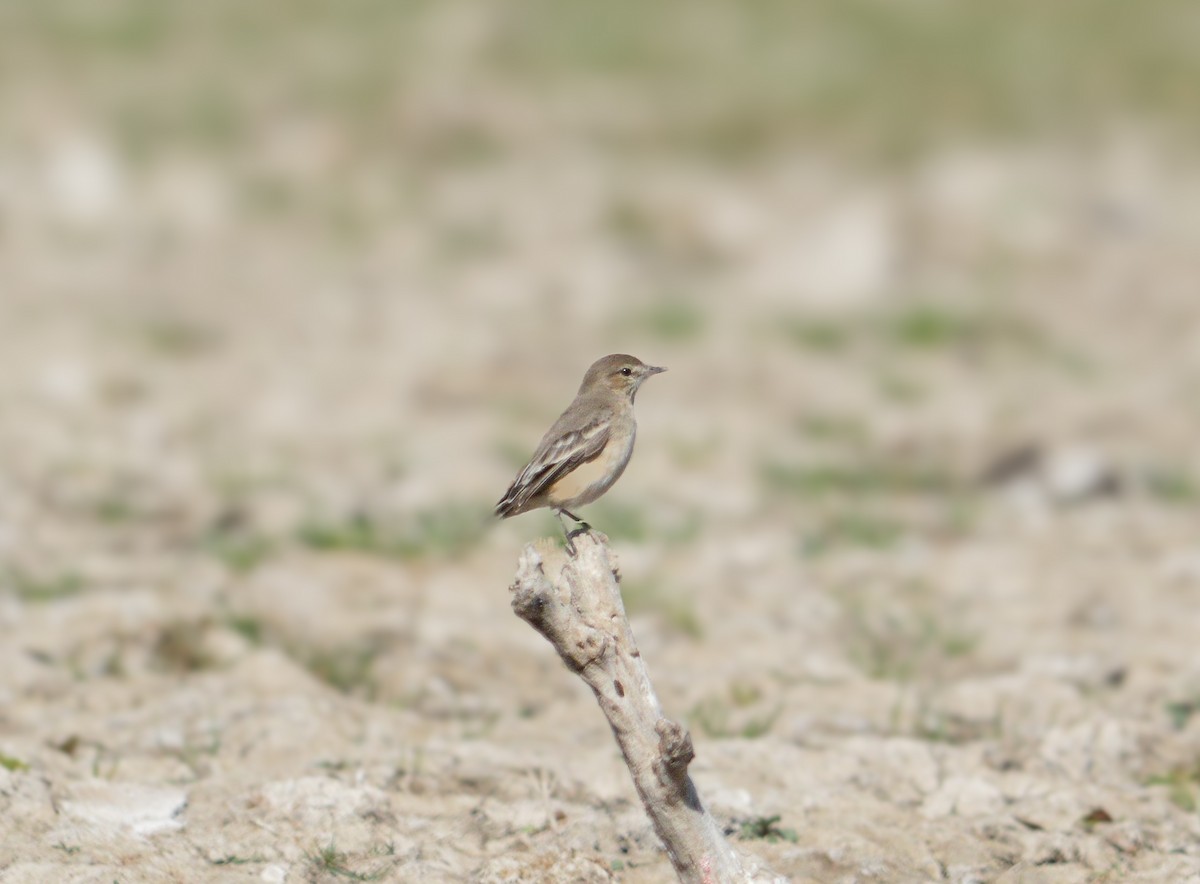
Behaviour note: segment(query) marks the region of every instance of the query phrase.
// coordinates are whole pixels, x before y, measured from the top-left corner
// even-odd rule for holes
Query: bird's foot
[[[573,557],[576,553],[576,549],[573,542],[573,538],[582,534],[591,535],[592,529],[590,525],[586,522],[582,522],[574,529],[566,534],[566,548]]]
[[[592,530],[591,526],[586,522],[571,512],[566,510],[556,511],[563,529],[566,542],[566,549],[569,555],[573,556],[577,553],[572,539],[579,534],[590,534]],[[562,522],[562,515],[567,516],[577,523],[576,527],[572,530],[567,530],[566,524]]]

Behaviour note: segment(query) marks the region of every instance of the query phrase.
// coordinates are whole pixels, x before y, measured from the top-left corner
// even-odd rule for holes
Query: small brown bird
[[[521,470],[495,508],[496,515],[505,518],[543,507],[550,507],[559,519],[566,537],[568,552],[574,553],[571,535],[561,517],[567,515],[587,531],[591,527],[570,510],[594,501],[606,492],[622,474],[632,455],[636,432],[633,404],[638,389],[647,378],[667,369],[644,364],[632,355],[614,354],[599,359],[588,369],[575,399],[546,433],[529,463]]]

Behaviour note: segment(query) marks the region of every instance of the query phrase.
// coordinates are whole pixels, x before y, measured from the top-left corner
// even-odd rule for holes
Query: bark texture
[[[581,677],[592,690],[611,727],[647,813],[681,881],[691,884],[784,880],[737,854],[704,806],[687,770],[695,752],[689,732],[664,716],[626,616],[619,586],[619,573],[603,535],[591,531],[574,535],[574,557],[547,543],[526,546],[519,561],[512,599],[513,610],[551,643],[570,670]]]

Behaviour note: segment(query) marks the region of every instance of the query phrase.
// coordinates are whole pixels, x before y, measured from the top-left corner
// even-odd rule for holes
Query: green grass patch
[[[737,833],[740,840],[763,840],[773,843],[783,841],[798,843],[798,836],[795,829],[780,827],[781,815],[753,817],[742,821],[738,824]]]
[[[947,533],[968,528],[972,511],[968,487],[945,467],[924,462],[906,461],[863,452],[856,461],[797,463],[768,462],[759,467],[760,480],[767,494],[780,498],[797,497],[805,503],[808,525],[802,538],[802,550],[809,555],[821,554],[844,548],[886,549],[895,545],[913,531],[911,503],[926,503],[945,511],[941,518]]]
[[[454,557],[464,554],[476,545],[482,536],[487,524],[482,512],[473,507],[457,505],[419,511],[400,518],[383,520],[366,513],[360,513],[336,520],[311,520],[300,527],[296,537],[302,544],[312,549],[327,552],[356,552],[408,560],[436,557]]]
[[[861,448],[868,440],[867,428],[861,419],[848,415],[826,413],[822,414],[806,414],[800,418],[798,425],[801,432],[814,441],[829,442]]]
[[[210,533],[205,539],[203,545],[206,551],[235,573],[244,573],[254,570],[276,552],[277,544],[272,539],[252,531],[242,530],[223,530]]]
[[[959,308],[929,303],[917,303],[886,315],[882,319],[881,334],[898,346],[912,350],[963,349],[1002,346],[1008,346],[1025,351],[1041,347],[1041,339],[1032,325],[1012,315],[993,311]]]
[[[782,711],[781,703],[765,709],[766,701],[760,689],[746,683],[734,682],[726,691],[705,697],[692,708],[689,715],[690,719],[708,736],[721,739],[730,738],[755,739],[763,737],[770,732]]]
[[[305,856],[309,871],[314,877],[324,875],[348,880],[365,882],[381,880],[392,871],[392,867],[390,863],[377,866],[369,871],[362,871],[353,867],[351,858],[347,853],[337,849],[332,840],[328,845],[310,852]]]
[[[876,380],[877,387],[880,395],[885,399],[892,402],[903,404],[912,404],[920,402],[926,398],[927,394],[926,386],[908,374],[899,372],[891,369],[887,369],[880,372]]]
[[[340,692],[373,698],[378,690],[373,674],[373,667],[383,648],[376,642],[361,640],[325,648],[308,648],[293,646],[287,648],[288,653],[317,678]]]
[[[961,344],[978,336],[979,327],[965,315],[926,305],[919,305],[908,310],[902,311],[888,318],[886,332],[895,343],[915,349],[929,349]]]
[[[161,317],[145,321],[139,329],[139,336],[147,348],[157,355],[172,358],[191,358],[207,354],[216,348],[220,342],[220,336],[214,328],[200,323],[176,317]]]
[[[34,603],[45,603],[72,597],[79,594],[84,589],[84,581],[78,574],[71,572],[49,575],[36,574],[17,568],[8,568],[0,572],[0,585],[5,587],[23,601]]]
[[[895,547],[909,532],[909,527],[903,522],[888,515],[861,510],[852,510],[830,514],[802,538],[802,549],[805,555],[817,556],[843,549],[864,549],[881,550]]]
[[[828,354],[841,352],[851,345],[856,337],[854,328],[849,324],[835,320],[805,319],[784,322],[785,333],[796,345],[803,349],[815,352]]]
[[[1190,472],[1178,467],[1157,467],[1146,472],[1143,479],[1146,492],[1157,501],[1174,505],[1190,505],[1200,499],[1200,489],[1195,478]]]
[[[761,470],[762,482],[770,489],[801,495],[808,498],[884,496],[882,495],[943,495],[956,489],[958,484],[955,478],[944,469],[901,462],[864,459],[858,464],[825,463],[821,464],[795,464],[767,463]]]
[[[254,528],[243,505],[236,502],[230,502],[199,539],[198,545],[203,551],[219,560],[232,572],[243,573],[253,570],[275,553],[278,545],[277,540]],[[229,475],[218,479],[225,493],[235,501],[241,500],[252,493],[252,483],[257,480]]]
[[[1200,763],[1187,766],[1176,767],[1165,773],[1149,777],[1146,781],[1147,786],[1165,786],[1170,801],[1180,809],[1188,813],[1197,812],[1200,793]]]
[[[6,770],[12,772],[25,772],[30,770],[29,764],[17,758],[6,753],[0,752],[0,766]]]
[[[866,600],[854,597],[846,599],[847,642],[850,658],[868,677],[885,680],[908,681],[920,675],[939,673],[949,662],[969,656],[978,647],[978,636],[958,627],[936,612],[922,609],[930,601],[914,598],[907,607],[890,614],[880,612]]]
[[[95,517],[103,522],[111,524],[123,524],[134,520],[138,515],[138,509],[132,502],[125,498],[115,494],[110,494],[102,497],[95,503],[94,512]]]
[[[996,352],[1043,356],[1061,362],[1062,356],[1034,323],[1015,313],[990,306],[967,303],[952,304],[915,300],[898,307],[837,317],[789,317],[780,322],[786,337],[800,349],[827,354],[882,352],[897,357],[920,354]]]
[[[1175,731],[1183,731],[1193,716],[1200,711],[1200,698],[1186,701],[1175,701],[1165,704],[1165,710]]]
[[[252,645],[258,646],[263,644],[266,636],[266,629],[261,619],[253,616],[237,614],[230,614],[225,621],[225,625],[231,630],[241,636]]]
[[[248,534],[233,536],[221,536],[213,539],[208,547],[210,552],[231,570],[237,573],[244,573],[254,570],[274,553],[277,544],[262,535]]]

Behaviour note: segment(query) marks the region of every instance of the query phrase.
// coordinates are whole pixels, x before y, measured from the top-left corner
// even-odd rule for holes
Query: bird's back
[[[620,410],[613,404],[612,397],[601,394],[580,394],[559,417],[544,436],[528,464],[521,470],[495,508],[495,513],[503,519],[545,505],[537,498],[566,472],[599,456],[607,443],[612,425]]]

